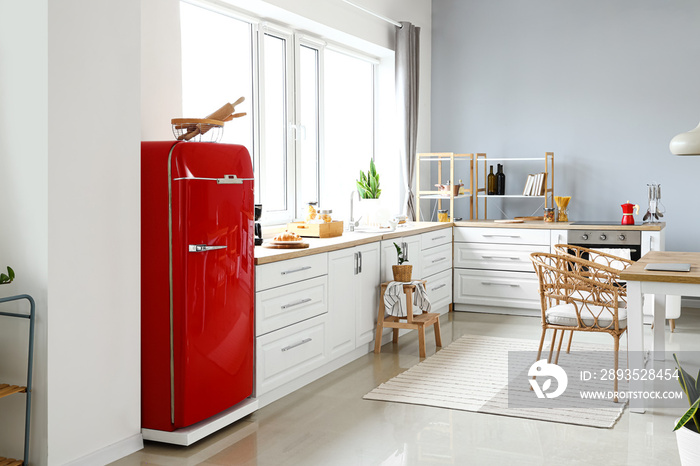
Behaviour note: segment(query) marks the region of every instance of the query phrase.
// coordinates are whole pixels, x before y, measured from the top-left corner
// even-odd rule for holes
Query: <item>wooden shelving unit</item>
[[[475,160],[476,156],[485,156],[485,154],[457,154],[449,152],[444,152],[440,153],[417,153],[416,175],[417,179],[416,208],[416,217],[420,220],[420,199],[427,199],[438,200],[438,209],[441,210],[443,201],[449,201],[449,209],[450,221],[454,221],[454,212],[455,200],[465,199],[469,200],[470,219],[474,219],[474,178]],[[468,164],[468,172],[460,179],[466,180],[464,184],[464,194],[460,194],[456,196],[451,192],[447,195],[440,191],[436,190],[421,190],[421,162],[437,163],[437,178],[440,184],[443,180],[443,163],[449,163],[449,185],[455,186],[455,161],[459,165]]]
[[[0,457],[0,466],[20,466],[28,464],[30,427],[31,409],[31,397],[33,358],[34,326],[35,320],[35,304],[33,298],[28,295],[19,295],[4,298],[0,298],[0,303],[4,303],[26,299],[30,305],[30,310],[29,314],[25,314],[10,312],[0,312],[0,316],[27,319],[29,320],[29,335],[27,373],[27,382],[25,386],[15,385],[0,383],[0,398],[24,393],[26,397],[25,420],[24,459],[20,460]]]
[[[476,154],[475,162],[476,168],[476,186],[474,200],[475,218],[479,219],[479,199],[483,199],[484,210],[484,219],[488,219],[488,198],[511,198],[544,199],[544,207],[546,208],[554,205],[554,152],[546,152],[544,157],[526,158],[487,158],[485,154]],[[507,195],[488,195],[486,182],[487,180],[487,170],[488,164],[493,162],[544,162],[545,167],[546,181],[545,194],[540,196],[522,195],[513,194]],[[480,163],[483,163],[483,180],[484,186],[480,188]]]

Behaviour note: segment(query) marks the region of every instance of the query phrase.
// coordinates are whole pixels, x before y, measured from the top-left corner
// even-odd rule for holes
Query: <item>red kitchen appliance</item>
[[[621,222],[622,225],[633,225],[635,224],[633,212],[636,207],[636,214],[640,213],[639,212],[639,206],[632,204],[627,201],[627,203],[621,205],[622,211],[623,209],[623,214]]]
[[[142,424],[144,428],[170,432],[197,423],[237,404],[252,394],[254,354],[254,199],[252,163],[247,149],[240,145],[188,142],[141,142],[141,274]]]

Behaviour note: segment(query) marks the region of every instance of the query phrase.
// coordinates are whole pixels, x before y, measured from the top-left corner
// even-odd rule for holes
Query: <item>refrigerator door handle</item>
[[[203,244],[199,244],[195,245],[191,244],[189,246],[189,252],[204,252],[214,250],[222,249],[226,249],[227,246],[210,246]]]
[[[254,178],[238,178],[237,175],[224,175],[224,177],[222,178],[191,177],[184,177],[176,178],[172,181],[190,180],[194,180],[215,181],[219,184],[242,184],[243,181],[254,181]]]

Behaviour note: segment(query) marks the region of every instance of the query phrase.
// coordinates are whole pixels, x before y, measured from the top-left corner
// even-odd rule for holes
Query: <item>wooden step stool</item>
[[[412,295],[417,285],[409,283],[403,284],[403,290],[406,296],[406,317],[388,316],[384,317],[386,311],[384,301],[384,296],[389,282],[383,282],[381,286],[375,341],[375,353],[380,354],[383,328],[393,328],[393,342],[398,343],[398,337],[399,329],[417,329],[419,338],[419,352],[420,358],[426,358],[425,335],[425,326],[434,325],[436,347],[442,347],[440,329],[439,314],[423,312],[419,315],[413,315],[413,302]],[[424,287],[426,282],[422,280]]]

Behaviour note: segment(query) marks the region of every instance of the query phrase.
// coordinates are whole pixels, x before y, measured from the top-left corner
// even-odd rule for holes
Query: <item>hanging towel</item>
[[[596,250],[602,253],[613,255],[624,259],[631,260],[631,249],[625,248],[601,248]],[[624,270],[626,264],[619,261],[611,261],[610,266],[619,270]],[[608,265],[608,260],[600,256],[596,256],[593,262],[599,263],[603,265]]]
[[[387,313],[397,317],[406,317],[406,311],[403,307],[402,301],[403,287],[406,283],[402,282],[391,281],[387,286],[384,296],[384,302]],[[413,295],[413,315],[418,315],[424,312],[430,312],[431,307],[424,284],[420,281],[411,281],[410,284],[416,285]]]

